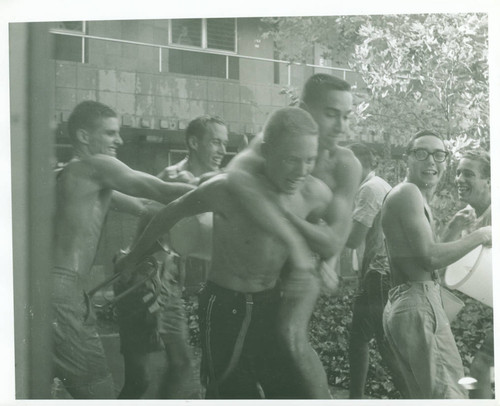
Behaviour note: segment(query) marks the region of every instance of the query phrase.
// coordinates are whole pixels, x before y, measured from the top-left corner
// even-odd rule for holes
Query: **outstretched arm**
[[[387,202],[388,207],[401,223],[404,233],[407,238],[415,257],[415,260],[419,261],[421,266],[429,271],[445,267],[453,263],[478,246],[491,243],[491,226],[481,228],[466,236],[456,241],[440,243],[435,242],[432,229],[423,212],[424,203],[422,195],[415,185],[409,183],[401,186],[397,194],[391,195]]]
[[[95,177],[99,179],[104,188],[111,189],[132,196],[145,198],[157,201],[161,203],[167,204],[191,190],[194,189],[194,186],[181,183],[168,183],[146,173],[134,170],[115,158],[103,155],[94,155],[91,159]]]
[[[123,270],[127,273],[132,268],[146,256],[157,250],[156,242],[160,237],[171,229],[177,222],[183,218],[214,210],[216,205],[214,202],[220,189],[220,180],[215,179],[206,183],[197,189],[188,193],[171,203],[161,210],[153,218],[140,236],[133,245],[129,253],[124,257],[118,261],[116,266],[118,271]]]
[[[120,212],[127,213],[140,218],[149,217],[149,219],[161,209],[165,205],[151,200],[129,196],[115,190],[112,194],[112,198],[110,208],[112,210]]]

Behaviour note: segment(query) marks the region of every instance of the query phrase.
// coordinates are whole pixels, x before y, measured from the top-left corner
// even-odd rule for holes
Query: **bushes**
[[[326,371],[330,385],[349,389],[349,359],[348,354],[350,331],[352,316],[352,305],[355,289],[352,285],[344,284],[341,288],[338,296],[332,297],[324,296],[319,299],[310,324],[310,337],[312,345],[318,353]],[[388,374],[382,366],[380,357],[373,340],[370,346],[370,363],[365,390],[365,394],[370,397],[383,399],[388,398],[394,399],[400,397],[391,382]]]
[[[322,362],[327,374],[330,385],[349,389],[349,368],[348,351],[350,328],[352,316],[352,302],[356,287],[345,283],[341,287],[338,295],[334,297],[323,296],[319,299],[310,324],[310,339]],[[465,375],[468,376],[470,364],[484,336],[485,330],[492,326],[492,309],[458,292],[454,292],[467,304],[451,325],[465,369]],[[365,391],[366,396],[381,399],[394,399],[400,397],[381,363],[381,359],[373,339],[370,348],[370,364]],[[191,345],[199,346],[199,330],[197,320],[197,300],[193,297],[186,300]]]

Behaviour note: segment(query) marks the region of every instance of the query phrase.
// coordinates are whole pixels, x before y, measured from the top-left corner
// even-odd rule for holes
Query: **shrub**
[[[349,388],[349,366],[348,351],[350,328],[352,317],[352,302],[355,291],[353,284],[343,283],[337,296],[322,296],[318,301],[310,323],[310,339],[322,362],[327,374],[329,384],[334,387]],[[454,292],[467,304],[454,321],[451,327],[468,376],[470,364],[484,337],[484,331],[492,325],[492,309],[458,292]],[[373,339],[370,345],[370,363],[365,390],[365,394],[370,397],[380,399],[399,399],[399,394],[395,389],[387,371],[382,365],[380,356]],[[190,336],[190,343],[195,346],[199,346],[199,332],[197,310],[197,301],[195,297],[191,297],[186,300],[186,306]]]

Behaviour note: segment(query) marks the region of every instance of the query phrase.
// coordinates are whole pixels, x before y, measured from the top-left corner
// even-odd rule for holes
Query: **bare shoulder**
[[[386,198],[387,204],[393,207],[400,207],[408,209],[413,206],[423,204],[423,198],[421,192],[415,184],[408,182],[402,182],[394,187],[389,193]]]
[[[225,173],[221,173],[212,177],[204,182],[195,189],[194,190],[195,192],[203,194],[208,197],[215,200],[220,201],[227,198],[228,189],[228,175]]]
[[[108,155],[102,154],[96,154],[85,158],[79,161],[84,165],[101,170],[105,170],[107,169],[112,170],[116,168],[128,168],[128,166],[116,158]]]
[[[333,175],[335,182],[335,188],[351,198],[353,198],[358,189],[361,182],[361,176],[362,168],[360,163],[351,150],[344,147],[338,146],[335,152],[334,159],[335,164],[333,170]]]
[[[339,163],[344,164],[357,166],[359,163],[358,159],[356,157],[352,151],[348,148],[338,145],[335,151],[335,156]]]
[[[333,194],[331,190],[326,183],[314,176],[310,175],[306,179],[302,191],[303,195],[307,198],[312,198],[319,201],[323,202],[327,202],[331,199]]]
[[[342,174],[342,176],[347,173],[357,173],[361,174],[361,165],[359,161],[351,150],[342,146],[338,146],[335,152],[335,173]]]

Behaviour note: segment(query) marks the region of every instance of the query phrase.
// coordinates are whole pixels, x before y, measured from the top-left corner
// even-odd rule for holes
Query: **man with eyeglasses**
[[[119,395],[120,399],[137,399],[142,397],[150,385],[148,370],[150,356],[152,352],[164,349],[168,360],[160,384],[158,397],[167,399],[196,398],[200,395],[193,392],[193,374],[192,357],[182,296],[187,272],[205,278],[210,265],[205,256],[186,254],[180,255],[172,250],[169,243],[169,236],[160,241],[166,250],[155,254],[161,265],[161,282],[150,288],[156,295],[161,286],[160,301],[162,305],[159,311],[145,303],[133,304],[134,297],[117,303],[122,315],[118,318],[120,329],[121,350],[124,357],[125,373],[125,383]],[[226,123],[217,116],[202,115],[190,121],[185,132],[188,155],[178,163],[165,168],[158,176],[161,180],[197,185],[218,173],[225,154],[228,141],[228,133]],[[212,221],[212,213],[203,213],[198,220],[205,232],[211,233]],[[136,234],[140,236],[150,219],[144,216]],[[121,292],[126,289],[133,280],[120,286]],[[203,247],[204,252],[211,253],[211,246]],[[188,228],[192,219],[186,219]],[[183,225],[179,223],[178,228],[182,229]]]
[[[420,131],[410,141],[405,152],[408,167],[407,178],[389,192],[382,208],[382,225],[385,236],[394,286],[390,291],[383,317],[384,332],[404,379],[406,388],[403,394],[407,398],[424,399],[467,398],[467,392],[458,382],[464,375],[463,365],[442,304],[440,286],[437,280],[436,270],[451,264],[481,244],[489,244],[491,240],[491,227],[483,227],[456,241],[441,243],[435,242],[432,215],[429,204],[446,167],[447,152],[442,137],[430,131]]]

